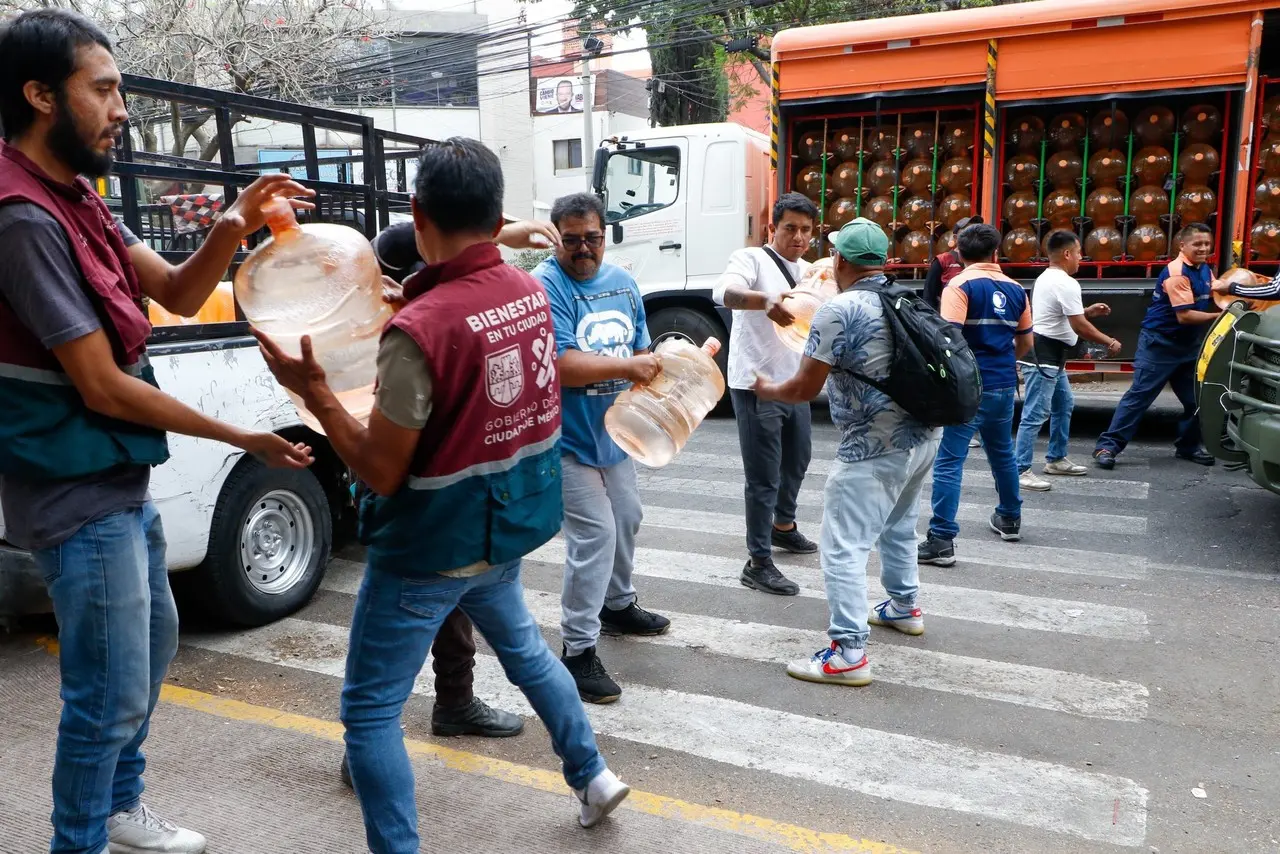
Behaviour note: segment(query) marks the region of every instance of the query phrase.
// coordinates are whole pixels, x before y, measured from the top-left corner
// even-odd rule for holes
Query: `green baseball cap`
[[[877,224],[866,218],[858,217],[845,224],[832,239],[833,246],[845,260],[855,264],[874,265],[881,265],[886,262],[889,250],[889,240],[883,229]]]

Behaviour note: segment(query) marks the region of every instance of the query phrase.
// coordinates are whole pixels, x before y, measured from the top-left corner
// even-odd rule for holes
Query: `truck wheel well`
[[[349,490],[350,481],[347,467],[342,461],[324,436],[315,432],[300,423],[274,432],[291,442],[302,442],[312,447],[314,459],[311,470],[324,489],[329,502],[335,533],[339,532],[345,511],[352,505]]]

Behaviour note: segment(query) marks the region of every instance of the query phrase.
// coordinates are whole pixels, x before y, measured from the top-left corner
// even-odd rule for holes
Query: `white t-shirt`
[[[1051,267],[1040,274],[1034,284],[1032,292],[1032,312],[1034,333],[1062,342],[1073,347],[1078,341],[1079,337],[1070,324],[1069,317],[1084,315],[1081,287],[1077,280],[1062,270]]]
[[[774,324],[765,311],[734,310],[730,336],[728,382],[730,388],[746,390],[751,388],[757,375],[774,382],[782,382],[794,376],[800,365],[801,355],[791,350],[778,338]],[[731,255],[726,270],[713,289],[713,298],[717,305],[724,305],[725,290],[730,286],[761,292],[769,296],[792,291],[791,287],[773,259],[762,247],[750,247],[736,251]],[[782,258],[795,281],[799,281],[810,264],[806,261],[789,262]]]

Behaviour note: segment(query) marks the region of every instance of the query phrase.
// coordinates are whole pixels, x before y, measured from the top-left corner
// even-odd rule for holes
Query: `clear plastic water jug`
[[[247,320],[294,356],[300,355],[302,335],[310,335],[316,359],[325,370],[328,384],[350,415],[366,424],[372,408],[377,356],[381,332],[393,311],[382,299],[381,272],[368,239],[351,227],[332,224],[299,224],[287,199],[275,198],[262,206],[272,236],[255,249],[235,274],[234,293]],[[304,423],[321,433],[320,425],[296,395],[289,393]]]
[[[808,337],[813,317],[816,312],[826,301],[821,293],[805,289],[797,288],[790,292],[790,297],[782,302],[783,307],[789,311],[795,320],[789,326],[783,326],[775,323],[775,331],[785,346],[798,353],[803,353]]]
[[[670,339],[661,343],[654,351],[661,359],[661,371],[650,384],[623,392],[605,414],[605,426],[608,433],[625,452],[640,463],[653,468],[665,466],[678,454],[696,428],[721,399],[725,391],[724,379],[714,357],[722,346],[716,338],[710,338],[699,348],[684,340]]]

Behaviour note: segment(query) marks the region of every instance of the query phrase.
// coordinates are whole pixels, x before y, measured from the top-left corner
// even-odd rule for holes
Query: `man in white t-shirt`
[[[1084,476],[1088,469],[1069,460],[1067,456],[1071,415],[1075,401],[1064,365],[1081,338],[1106,346],[1113,357],[1121,350],[1120,342],[1097,329],[1089,320],[1109,315],[1111,309],[1104,302],[1083,307],[1081,286],[1073,276],[1078,270],[1082,259],[1080,239],[1071,231],[1059,230],[1050,234],[1046,242],[1051,265],[1037,278],[1032,290],[1034,345],[1032,350],[1018,365],[1025,388],[1025,399],[1015,447],[1021,489],[1047,492],[1053,485],[1032,471],[1032,462],[1036,438],[1046,419],[1050,420],[1050,435],[1044,475]]]
[[[772,558],[773,547],[800,554],[816,553],[818,545],[804,536],[795,525],[798,494],[811,457],[811,416],[808,402],[794,404],[760,399],[752,389],[758,376],[776,384],[794,376],[802,358],[780,341],[773,324],[790,325],[794,320],[785,303],[809,264],[801,258],[810,246],[818,214],[815,203],[799,193],[781,195],[772,211],[771,244],[735,251],[714,290],[715,302],[734,310],[728,357],[728,382],[737,422],[745,474],[746,538],[749,557],[741,577],[742,585],[776,595],[796,595],[800,588],[777,570]]]

